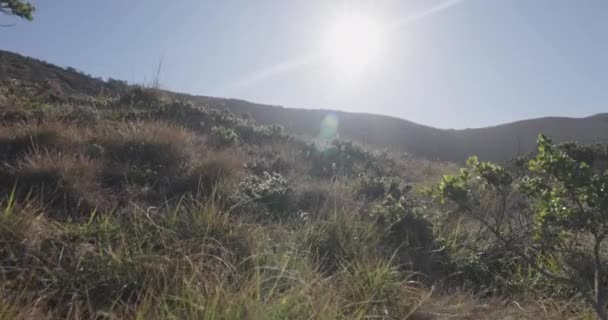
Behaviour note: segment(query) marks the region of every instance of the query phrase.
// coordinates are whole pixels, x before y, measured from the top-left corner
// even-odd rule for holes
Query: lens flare
[[[339,117],[335,114],[331,113],[325,116],[321,121],[319,133],[315,140],[315,146],[318,151],[323,151],[327,149],[331,144],[332,140],[338,137]]]

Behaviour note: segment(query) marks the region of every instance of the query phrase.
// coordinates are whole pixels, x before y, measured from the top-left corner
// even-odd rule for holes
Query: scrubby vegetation
[[[24,83],[4,83],[0,91],[0,195],[0,319],[34,318],[109,319],[499,319],[510,318],[589,319],[606,313],[606,218],[608,186],[603,147],[555,146],[546,138],[539,139],[539,153],[504,167],[473,159],[459,173],[452,165],[414,159],[410,156],[371,149],[332,137],[319,142],[293,137],[280,126],[260,126],[248,117],[235,116],[218,106],[195,105],[150,89],[121,87],[119,94],[95,96],[85,101],[71,97],[38,95]]]
[[[455,204],[457,210],[481,226],[474,242],[489,244],[498,268],[484,268],[491,273],[487,279],[491,284],[497,280],[503,289],[508,291],[514,286],[526,290],[533,283],[542,291],[570,295],[579,295],[594,308],[599,319],[608,319],[607,308],[608,304],[606,268],[607,248],[605,240],[608,235],[608,170],[593,160],[603,157],[602,148],[582,147],[571,144],[556,146],[546,137],[541,135],[538,140],[538,153],[528,161],[523,161],[525,175],[514,176],[506,169],[495,164],[480,161],[474,156],[467,161],[468,167],[455,176],[446,176],[433,192],[443,201],[449,200]]]

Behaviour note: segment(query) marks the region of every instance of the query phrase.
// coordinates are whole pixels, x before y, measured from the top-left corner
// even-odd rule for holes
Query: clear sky
[[[445,128],[481,127],[527,118],[553,115],[566,116],[585,116],[608,111],[608,0],[407,0],[345,1],[226,0],[218,1],[186,0],[40,0],[34,1],[37,11],[33,22],[18,21],[14,27],[0,29],[0,48],[45,60],[63,66],[72,66],[95,76],[123,79],[136,83],[150,82],[161,59],[163,63],[160,81],[165,88],[188,93],[245,99],[256,102],[303,108],[325,108],[390,115],[433,126]],[[323,48],[333,21],[345,11],[361,13],[390,28],[384,28],[385,49],[361,72],[354,76],[336,71],[329,61],[315,56]],[[7,17],[0,17],[1,24],[17,21]]]

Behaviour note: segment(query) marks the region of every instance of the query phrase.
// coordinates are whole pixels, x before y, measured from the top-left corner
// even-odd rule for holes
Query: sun
[[[335,68],[343,74],[350,75],[354,75],[359,74],[368,69],[372,64],[380,59],[386,45],[386,33],[382,25],[376,20],[370,16],[362,14],[353,14],[343,15],[335,19],[328,29],[325,41],[325,48],[327,57],[331,66]]]

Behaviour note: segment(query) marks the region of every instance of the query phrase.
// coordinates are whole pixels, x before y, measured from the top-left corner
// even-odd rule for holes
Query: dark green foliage
[[[391,195],[387,195],[382,202],[376,204],[372,210],[372,216],[375,220],[374,222],[380,233],[380,240],[379,245],[387,256],[392,256],[394,260],[400,267],[410,270],[419,270],[429,275],[436,272],[437,264],[437,259],[432,253],[438,247],[436,242],[432,224],[419,212],[419,207],[412,201],[403,196],[398,199],[393,198]]]
[[[565,151],[551,145],[551,141],[542,135],[539,139],[539,153],[536,158],[530,161],[529,168],[534,175],[526,179],[522,185],[526,193],[536,199],[536,208],[539,214],[537,218],[539,224],[537,239],[547,242],[552,242],[550,246],[558,246],[563,239],[564,233],[575,232],[589,233],[596,239],[601,239],[608,235],[608,184],[608,172],[596,172],[587,162],[577,161],[568,154],[573,151],[571,146]],[[591,160],[588,154],[586,159]]]
[[[445,217],[447,224],[455,224],[456,226],[443,241],[449,261],[458,272],[458,276],[451,279],[467,282],[474,286],[489,288],[501,292],[514,292],[523,288],[518,287],[522,281],[527,281],[522,290],[530,289],[537,273],[530,273],[531,261],[522,258],[515,252],[525,252],[527,247],[533,245],[529,230],[532,224],[526,203],[521,203],[522,197],[514,188],[512,175],[504,168],[498,165],[486,162],[479,162],[477,157],[470,157],[467,162],[468,167],[461,169],[458,175],[444,176],[440,184],[433,190],[433,194],[443,203],[449,202],[456,205],[458,212],[464,213],[465,217],[455,222],[450,221],[449,217]],[[473,225],[472,230],[462,230],[464,223]]]
[[[233,129],[220,126],[215,126],[211,128],[211,132],[217,147],[221,147],[233,145],[238,144],[240,140],[239,136]]]
[[[261,126],[257,124],[251,118],[241,118],[223,109],[195,105],[191,102],[162,96],[160,91],[136,87],[129,90],[118,99],[115,104],[114,118],[128,120],[161,120],[176,123],[195,131],[211,135],[211,143],[218,147],[243,143],[255,145],[289,140],[290,138],[285,132],[284,128],[278,125]]]
[[[258,210],[262,210],[265,214],[270,214],[274,216],[287,217],[290,206],[290,197],[292,193],[292,189],[286,179],[278,173],[272,173],[264,172],[261,177],[253,175],[246,178],[240,185],[237,193],[233,194],[233,200],[237,206],[258,208]]]
[[[28,20],[33,20],[33,15],[35,8],[31,3],[19,0],[0,0],[0,13],[16,16]]]
[[[535,241],[544,251],[559,252],[563,257],[558,274],[552,275],[560,281],[568,283],[585,296],[589,303],[593,305],[601,319],[608,319],[608,280],[606,262],[603,247],[608,237],[608,170],[594,170],[588,163],[575,159],[570,155],[581,157],[580,149],[570,146],[566,148],[553,146],[551,140],[541,135],[538,141],[538,155],[529,162],[530,177],[522,182],[523,191],[534,199],[536,227],[534,231]],[[588,160],[594,157],[588,150],[584,150]]]
[[[122,80],[110,78],[108,78],[105,83],[105,84],[108,88],[110,92],[117,92],[122,93],[128,90],[129,86],[127,82]]]
[[[106,149],[102,146],[98,144],[94,143],[91,144],[86,146],[85,153],[88,157],[95,159],[103,158],[106,154]]]
[[[583,162],[597,170],[604,170],[608,169],[608,144],[581,145],[574,143],[566,143],[556,146],[556,147],[564,151],[567,155],[573,159],[578,162]]]
[[[334,140],[327,144],[314,143],[309,145],[306,149],[306,154],[312,163],[310,172],[312,176],[323,177],[330,177],[338,175],[343,176],[350,176],[356,173],[365,172],[371,165],[374,159],[373,155],[367,152],[362,148],[348,141]]]
[[[396,263],[405,268],[412,268],[416,270],[424,270],[431,273],[435,267],[434,257],[430,254],[437,247],[431,224],[420,212],[420,206],[410,193],[411,185],[405,183],[403,179],[397,176],[371,177],[362,173],[358,178],[357,193],[370,203],[369,215],[372,223],[379,233],[379,246],[386,256],[392,256]]]
[[[583,295],[601,319],[605,319],[608,300],[606,289],[608,281],[603,244],[608,235],[608,172],[594,169],[582,159],[595,159],[594,151],[571,144],[556,146],[542,134],[538,140],[538,154],[528,162],[528,173],[514,185],[512,176],[502,167],[489,163],[481,163],[474,157],[468,160],[469,169],[462,169],[459,176],[446,176],[434,192],[442,201],[448,200],[456,204],[466,214],[480,223],[482,229],[486,230],[492,242],[498,245],[498,264],[504,266],[521,264],[548,280],[567,287]],[[514,221],[523,221],[509,212],[509,196],[513,194],[513,189],[518,189],[529,197],[533,206],[530,216],[517,226]],[[488,198],[493,200],[492,212],[487,211]],[[502,276],[502,272],[497,272],[489,265],[486,273],[494,272]],[[514,269],[506,277],[512,277]]]
[[[251,144],[255,144],[259,145],[266,141],[278,140],[282,140],[286,138],[283,127],[277,125],[265,126],[260,126],[256,125],[254,121],[250,119],[235,118],[232,124],[239,135],[246,142]]]

